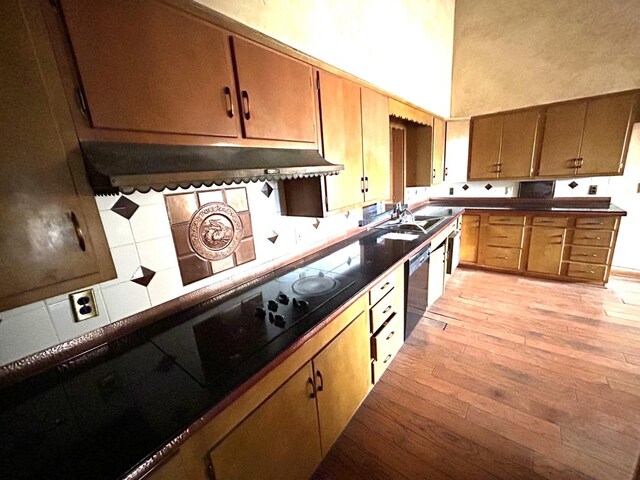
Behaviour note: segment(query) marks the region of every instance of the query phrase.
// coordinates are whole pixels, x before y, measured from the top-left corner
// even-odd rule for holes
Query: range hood
[[[265,148],[221,146],[196,146],[101,142],[82,142],[81,147],[91,184],[96,194],[131,193],[135,191],[146,192],[150,190],[174,189],[180,187],[218,185],[263,180],[292,179],[335,174],[344,169],[343,165],[333,164],[324,159],[317,150],[305,149]]]

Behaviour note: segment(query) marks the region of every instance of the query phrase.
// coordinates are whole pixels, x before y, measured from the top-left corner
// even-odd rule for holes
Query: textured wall
[[[457,0],[455,16],[452,111],[454,116],[468,116],[640,87],[640,0]]]
[[[220,12],[299,50],[346,71],[437,114],[448,116],[450,112],[451,73],[453,44],[454,0],[295,0],[196,0],[201,4]]]

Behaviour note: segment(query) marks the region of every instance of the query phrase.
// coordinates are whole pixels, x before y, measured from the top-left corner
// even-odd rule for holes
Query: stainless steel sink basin
[[[439,223],[446,220],[447,217],[417,216],[416,215],[412,221],[405,222],[401,222],[398,220],[391,220],[376,227],[390,230],[403,231],[408,231],[422,233]]]

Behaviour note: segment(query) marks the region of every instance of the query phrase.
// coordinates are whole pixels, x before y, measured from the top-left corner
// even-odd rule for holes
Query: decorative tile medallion
[[[165,203],[170,221],[173,239],[183,284],[186,285],[244,263],[255,260],[255,249],[246,188],[228,188],[178,194],[165,195]]]
[[[132,276],[131,281],[143,286],[147,287],[155,275],[155,272],[141,265]]]
[[[575,189],[579,184],[577,182],[573,181],[567,185],[572,189]]]
[[[111,208],[112,211],[118,214],[127,219],[131,219],[131,218],[140,206],[128,198],[122,195],[115,203]]]
[[[469,185],[465,184],[462,187],[463,190],[465,191],[469,189],[470,188]]]
[[[486,184],[484,188],[487,190],[489,190],[494,187],[489,183],[487,184]]]
[[[262,193],[267,197],[270,197],[274,189],[273,188],[268,182],[265,182],[265,183],[261,189]]]
[[[320,219],[316,218],[312,225],[316,230],[319,228],[320,224]]]

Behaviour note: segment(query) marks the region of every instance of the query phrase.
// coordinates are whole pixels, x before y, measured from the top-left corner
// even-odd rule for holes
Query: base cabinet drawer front
[[[533,226],[558,227],[567,227],[568,223],[568,218],[562,217],[538,217],[534,217],[532,222]]]
[[[614,231],[587,230],[575,229],[570,243],[577,245],[585,245],[606,247],[610,247]]]
[[[582,278],[597,281],[604,281],[607,271],[607,266],[605,265],[584,264],[578,263],[569,263],[567,271],[567,276],[577,278]]]
[[[522,248],[523,232],[523,227],[517,226],[511,226],[491,225],[487,227],[484,239],[484,244],[488,246],[511,247],[518,248]]]
[[[617,217],[603,217],[601,218],[577,218],[575,224],[576,228],[585,229],[610,230],[609,229],[613,230],[615,228]]]
[[[403,304],[404,298],[401,286],[399,288],[395,288],[392,290],[377,303],[370,311],[370,329],[371,333],[376,332],[392,315],[401,313],[403,309]]]
[[[587,247],[574,246],[570,248],[568,255],[568,260],[575,262],[593,263],[600,264],[608,264],[610,250],[609,248]]]
[[[404,319],[402,315],[397,314],[390,318],[379,332],[372,337],[372,358],[376,361],[384,361],[387,357],[391,358],[402,346],[404,337]]]
[[[382,375],[395,357],[395,353],[390,355],[379,361],[375,361],[375,360],[371,362],[372,374],[372,380],[374,384],[378,382]]]
[[[310,477],[322,457],[316,407],[315,391],[311,366],[307,364],[283,385],[255,411],[238,426],[210,452],[209,457],[215,480],[243,480],[248,479],[279,480],[283,478],[305,480]]]
[[[519,269],[521,260],[522,250],[518,248],[511,248],[487,246],[485,249],[483,263],[488,266],[511,269]]]
[[[519,215],[489,215],[489,224],[494,225],[525,225],[525,216]]]
[[[403,282],[403,278],[404,272],[403,268],[398,268],[392,272],[376,284],[369,292],[370,305],[373,306],[377,304],[385,295],[395,287]]]

